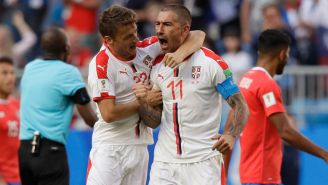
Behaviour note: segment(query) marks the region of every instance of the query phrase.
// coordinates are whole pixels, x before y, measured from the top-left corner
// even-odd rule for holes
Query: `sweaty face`
[[[162,49],[165,53],[172,52],[173,52],[182,44],[183,36],[183,28],[181,24],[179,23],[177,14],[171,11],[160,11],[155,22],[155,27],[156,33],[159,39],[160,44]]]
[[[290,47],[289,49],[288,47],[287,51],[284,52],[284,55],[281,60],[280,60],[278,65],[277,68],[276,74],[278,74],[278,75],[283,73],[284,68],[287,63],[287,62],[289,58]]]
[[[8,64],[4,63],[0,63],[0,95],[3,96],[8,96],[13,92],[15,87],[15,82],[16,78],[15,76],[14,69],[13,65]]]
[[[115,53],[116,53],[121,57],[127,59],[129,59],[135,56],[136,54],[136,45],[138,40],[137,31],[137,27],[135,23],[131,24],[119,27],[112,44]]]

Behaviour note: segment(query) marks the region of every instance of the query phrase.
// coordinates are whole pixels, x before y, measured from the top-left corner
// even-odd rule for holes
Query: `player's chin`
[[[169,52],[169,47],[167,43],[163,44],[161,44],[161,48],[165,53]]]
[[[285,70],[281,69],[277,71],[276,74],[279,75],[283,74],[283,71]]]
[[[136,54],[136,47],[131,47],[130,46],[129,51],[130,56],[135,56]]]

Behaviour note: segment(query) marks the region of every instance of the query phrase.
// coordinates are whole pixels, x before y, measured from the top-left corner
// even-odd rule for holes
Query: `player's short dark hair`
[[[287,49],[291,43],[291,39],[290,38],[287,34],[280,30],[274,29],[267,29],[260,34],[258,41],[258,51],[262,54],[269,54],[273,55],[279,52],[284,49]]]
[[[115,5],[113,5],[107,9],[100,15],[99,22],[99,30],[102,36],[108,36],[112,38],[114,38],[117,32],[118,28],[122,26],[131,24],[136,23],[136,13],[132,10],[121,6]]]
[[[42,34],[41,41],[41,47],[44,51],[45,53],[54,55],[58,56],[63,53],[67,52],[67,37],[63,29],[55,27],[51,27],[53,28],[50,28]]]
[[[4,64],[2,63],[7,64],[13,65],[14,64],[12,58],[6,56],[2,56],[1,58],[0,56],[0,64]]]
[[[188,24],[190,26],[192,21],[191,14],[189,10],[184,6],[180,4],[166,4],[168,5],[164,5],[160,11],[172,11],[177,14],[179,22],[183,25],[184,24]]]

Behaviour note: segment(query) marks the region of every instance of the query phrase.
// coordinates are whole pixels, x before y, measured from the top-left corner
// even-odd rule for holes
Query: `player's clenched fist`
[[[150,106],[155,107],[162,104],[162,94],[161,90],[157,89],[155,89],[153,88],[152,90],[148,92],[147,97],[147,102]]]
[[[211,139],[213,140],[217,140],[215,144],[213,145],[212,150],[216,150],[224,154],[227,152],[232,151],[234,143],[235,143],[235,139],[232,135],[228,134],[217,134]]]
[[[141,82],[134,84],[132,88],[132,89],[136,96],[139,101],[143,102],[147,102],[147,99],[146,101],[148,91],[151,89],[151,86],[143,83]]]

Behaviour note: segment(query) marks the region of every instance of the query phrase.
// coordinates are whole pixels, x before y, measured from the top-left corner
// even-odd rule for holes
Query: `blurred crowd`
[[[262,30],[270,28],[280,28],[290,35],[293,41],[291,48],[289,65],[328,65],[328,10],[328,0],[322,0],[0,0],[0,56],[8,56],[13,58],[16,68],[23,69],[26,64],[40,55],[40,37],[42,32],[50,27],[57,26],[64,28],[69,37],[71,45],[69,62],[79,68],[83,75],[87,74],[88,64],[102,43],[98,30],[98,14],[111,5],[116,4],[123,5],[136,11],[138,20],[138,30],[139,38],[143,39],[155,34],[153,23],[157,13],[163,3],[183,3],[191,11],[193,20],[192,29],[200,29],[207,33],[205,46],[220,54],[227,62],[234,73],[236,81],[246,71],[255,65],[256,53],[256,41],[259,34]]]
[[[230,64],[235,73],[246,70],[253,65],[256,54],[256,46],[255,42],[259,33],[263,30],[269,28],[279,28],[285,30],[293,39],[293,44],[291,50],[291,64],[300,65],[328,65],[328,10],[328,1],[324,0],[59,0],[0,0],[0,56],[6,55],[14,58],[16,67],[23,68],[25,64],[40,55],[40,36],[42,31],[53,26],[59,26],[64,28],[68,34],[72,45],[70,62],[84,71],[91,57],[96,52],[102,42],[97,29],[98,14],[107,7],[113,4],[119,4],[135,10],[138,16],[140,40],[154,34],[153,22],[157,12],[163,3],[183,3],[191,10],[193,18],[193,29],[199,29],[207,32],[206,46],[223,56]]]

